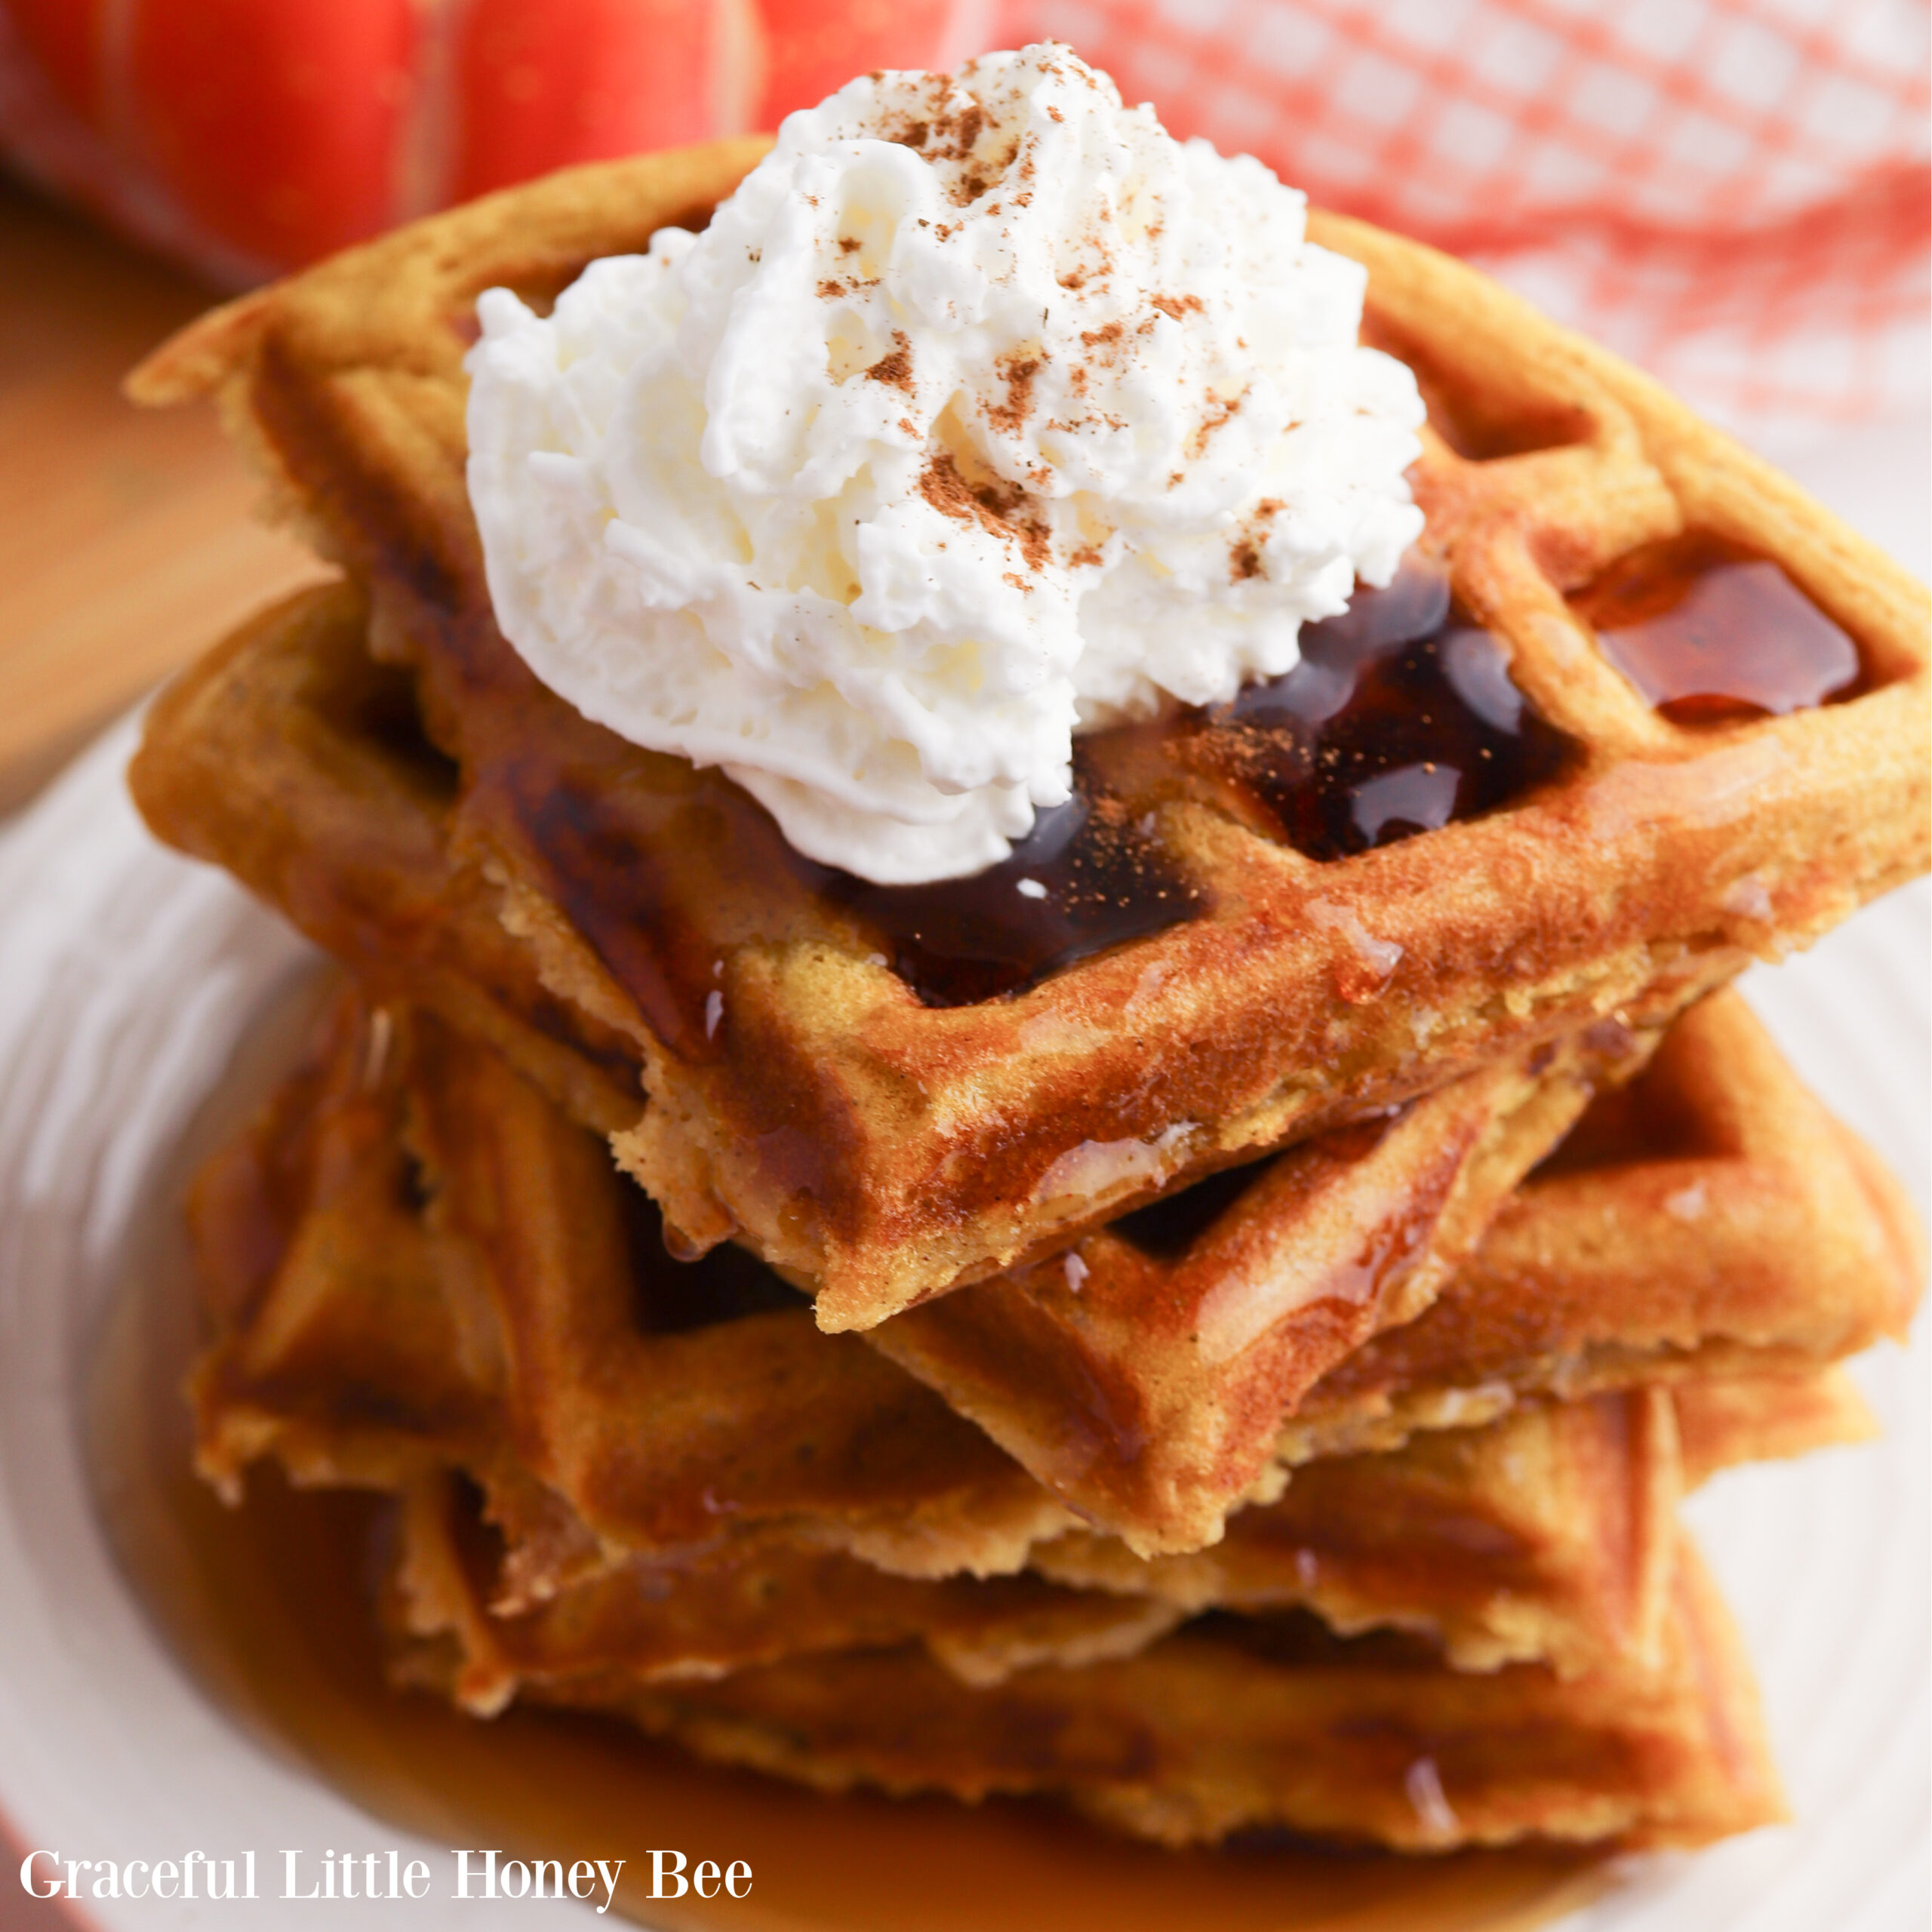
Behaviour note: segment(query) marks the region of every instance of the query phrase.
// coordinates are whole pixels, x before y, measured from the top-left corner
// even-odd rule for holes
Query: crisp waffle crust
[[[1752,1372],[1780,1349],[1800,1367],[1897,1330],[1919,1284],[1914,1220],[1870,1155],[1824,1116],[1737,1001],[1705,1001],[1677,1026],[1657,1076],[1639,1081],[1621,1134],[1593,1127],[1597,1164],[1505,1197],[1574,1118],[1595,1082],[1629,1072],[1646,1042],[1619,1023],[1598,1021],[1580,1038],[1527,1048],[1417,1097],[1395,1119],[1336,1131],[1211,1184],[1247,1183],[1177,1247],[1150,1253],[1133,1221],[1087,1235],[1060,1255],[976,1284],[869,1331],[873,1343],[979,1425],[1065,1504],[1023,1484],[1001,1505],[960,1505],[989,1537],[1026,1539],[1038,1513],[1072,1506],[1150,1552],[1196,1548],[1234,1506],[1317,1444],[1387,1444],[1441,1419],[1493,1414],[1522,1386],[1582,1389],[1718,1363]],[[212,827],[211,848],[355,966],[377,993],[414,998],[509,1063],[450,1079],[485,1118],[447,1131],[455,1149],[529,1121],[525,1169],[607,1168],[509,1069],[601,1129],[621,1123],[627,1104],[617,1036],[572,1042],[568,1016],[497,916],[497,892],[482,866],[453,848],[449,768],[408,733],[410,681],[368,657],[362,601],[343,587],[307,595],[245,628],[158,702],[139,778],[151,810]],[[973,1534],[952,1519],[927,1525],[937,1549]],[[550,1226],[568,1186],[521,1210]],[[967,1495],[981,1438],[958,1429]],[[1197,1192],[1152,1211],[1190,1214]]]
[[[1178,1847],[1255,1826],[1423,1852],[1528,1838],[1617,1841],[1629,1848],[1692,1845],[1780,1819],[1783,1811],[1752,1688],[1733,1628],[1687,1542],[1675,1540],[1655,1655],[1626,1654],[1596,1672],[1567,1679],[1534,1663],[1471,1674],[1448,1669],[1423,1645],[1389,1637],[1336,1642],[1305,1619],[1271,1616],[1204,1618],[1127,1657],[1033,1665],[986,1683],[967,1682],[918,1644],[882,1644],[757,1664],[709,1681],[639,1670],[596,1608],[556,1620],[561,1641],[493,1617],[463,1553],[462,1513],[445,1505],[411,1509],[388,1608],[401,1678],[463,1696],[506,1669],[534,1701],[617,1712],[703,1755],[794,1778],[830,1792],[870,1785],[897,1794],[937,1790],[975,1802],[992,1793],[1053,1795],[1117,1828]]]
[[[701,1752],[829,1787],[1055,1794],[1124,1829],[1179,1844],[1263,1823],[1419,1850],[1540,1837],[1690,1844],[1777,1816],[1777,1790],[1734,1641],[1675,1527],[1686,1485],[1728,1463],[1858,1438],[1869,1426],[1855,1394],[1834,1374],[1725,1374],[1564,1402],[1527,1399],[1483,1427],[1429,1429],[1402,1448],[1309,1463],[1278,1500],[1238,1512],[1211,1550],[1149,1561],[1072,1519],[991,1444],[857,1338],[823,1337],[786,1287],[745,1258],[737,1287],[685,1309],[666,1274],[691,1273],[626,1230],[634,1194],[586,1134],[491,1053],[423,1017],[344,997],[266,1112],[198,1177],[191,1217],[216,1339],[194,1378],[204,1472],[231,1485],[251,1459],[275,1456],[300,1481],[392,1490],[402,1509],[385,1607],[400,1673],[487,1717],[515,1698],[617,1712]],[[1019,1531],[997,1576],[956,1574]]]
[[[191,1214],[217,1337],[194,1381],[203,1472],[232,1487],[251,1459],[272,1453],[300,1479],[403,1488],[423,1475],[463,1469],[481,1486],[506,1550],[499,1598],[534,1602],[619,1562],[674,1565],[779,1546],[843,1555],[912,1578],[1020,1571],[1144,1582],[1145,1591],[1190,1608],[1223,1599],[1199,1580],[1256,1564],[1293,1599],[1374,1621],[1374,1605],[1463,1630],[1473,1655],[1497,1634],[1467,1606],[1494,1593],[1495,1574],[1480,1561],[1449,1585],[1455,1536],[1435,1537],[1435,1518],[1490,1524],[1480,1547],[1519,1551],[1513,1591],[1545,1595],[1581,1549],[1629,1549],[1624,1598],[1655,1539],[1610,1526],[1654,1521],[1657,1456],[1593,1452],[1587,1410],[1557,1432],[1534,1401],[1587,1360],[1586,1388],[1607,1392],[1669,1375],[1694,1392],[1711,1379],[1801,1390],[1818,1370],[1902,1324],[1920,1287],[1910,1214],[1866,1193],[1860,1168],[1746,1014],[1689,1015],[1629,1095],[1606,1097],[1571,1137],[1583,1168],[1536,1177],[1505,1208],[1512,1251],[1537,1257],[1534,1272],[1496,1271],[1483,1248],[1451,1277],[1429,1313],[1345,1354],[1283,1422],[1278,1400],[1261,1412],[1261,1438],[1297,1460],[1420,1438],[1403,1456],[1346,1455],[1335,1469],[1304,1466],[1278,1501],[1228,1517],[1226,1496],[1181,1534],[1129,1486],[1090,1481],[1097,1423],[1049,1385],[1063,1445],[1018,1460],[860,1338],[823,1337],[791,1290],[740,1253],[687,1266],[665,1255],[644,1203],[587,1134],[496,1056],[426,1016],[346,998],[271,1110],[196,1182]],[[1673,1242],[1621,1279],[1602,1233],[1703,1183],[1706,1213],[1673,1217]],[[1008,1352],[1052,1364],[1066,1343],[1014,1324]],[[1653,1423],[1613,1403],[1599,1418],[1611,1438],[1647,1438]],[[1426,1550],[1422,1596],[1399,1595],[1406,1543]],[[1448,1440],[1500,1414],[1509,1431],[1481,1452]],[[1300,1203],[1291,1196],[1252,1222],[1291,1236]],[[1829,1402],[1813,1440],[1857,1432]],[[1144,1564],[1129,1548],[1171,1552],[1168,1568]],[[1746,1145],[1712,1150],[1744,1118]]]
[[[215,312],[137,371],[134,392],[156,402],[214,389],[275,500],[361,587],[376,658],[405,668],[448,776],[444,848],[496,934],[480,966],[445,953],[413,988],[462,1024],[509,1016],[579,1115],[598,1124],[691,1244],[736,1236],[816,1296],[822,1326],[866,1327],[921,1300],[1056,1250],[1152,1195],[1615,1016],[1633,1028],[1660,1024],[1747,962],[1802,943],[1927,863],[1926,595],[1883,557],[1637,374],[1445,257],[1355,223],[1318,217],[1313,234],[1369,266],[1368,333],[1414,363],[1435,410],[1416,490],[1460,608],[1504,644],[1515,685],[1571,749],[1559,774],[1486,815],[1325,863],[1302,856],[1212,792],[1183,788],[1158,807],[1159,846],[1193,893],[1196,915],[1066,966],[1017,995],[950,1008],[924,1005],[836,897],[797,886],[783,860],[688,859],[638,800],[724,794],[589,725],[534,684],[496,630],[463,484],[463,334],[475,294],[495,283],[546,300],[592,257],[638,248],[663,223],[700,218],[760,152],[742,142],[577,171],[433,218]],[[1767,557],[1857,643],[1863,673],[1849,700],[1781,717],[1687,726],[1651,709],[1606,659],[1571,598],[1622,558],[1688,529]],[[197,782],[182,728],[219,700],[206,674],[158,713],[134,777],[137,798],[164,837],[228,863],[304,918],[229,801]],[[539,820],[568,777],[569,795],[624,866],[572,874]],[[675,928],[710,990],[694,1006],[655,934]],[[611,883],[663,875],[654,910],[617,917]]]

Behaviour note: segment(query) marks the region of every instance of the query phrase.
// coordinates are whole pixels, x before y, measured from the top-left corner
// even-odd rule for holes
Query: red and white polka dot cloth
[[[1932,193],[1928,192],[1928,14],[1922,0],[1003,0],[1001,40],[1057,36],[1114,76],[1127,100],[1151,100],[1170,130],[1255,153],[1315,202],[1415,235],[1478,262],[1555,315],[1635,360],[1715,415],[1751,429],[1799,418],[1869,414],[1922,403],[1927,393]]]

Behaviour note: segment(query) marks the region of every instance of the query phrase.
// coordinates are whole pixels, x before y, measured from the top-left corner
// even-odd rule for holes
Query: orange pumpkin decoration
[[[870,68],[947,65],[973,51],[986,0],[0,0],[0,145],[30,173],[132,235],[232,286],[265,278],[419,214],[571,163],[766,127]]]

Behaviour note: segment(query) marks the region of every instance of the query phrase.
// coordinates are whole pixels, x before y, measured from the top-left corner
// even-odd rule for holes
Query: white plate
[[[406,1844],[231,1723],[205,1700],[155,1634],[118,1571],[95,1514],[83,1441],[83,1393],[109,1298],[125,1277],[143,1194],[255,1017],[300,966],[305,948],[220,875],[163,852],[142,831],[121,788],[132,727],[112,732],[0,844],[0,1810],[22,1844],[123,1860],[272,1847]],[[1739,1612],[1758,1663],[1798,1823],[1688,1859],[1635,1862],[1615,1893],[1574,1921],[1578,1932],[1898,1931],[1923,1923],[1932,1784],[1932,1706],[1926,1643],[1931,1540],[1924,1324],[1910,1354],[1885,1349],[1859,1367],[1887,1431],[1884,1444],[1723,1476],[1693,1505],[1697,1529]],[[1748,992],[1806,1077],[1924,1193],[1932,1155],[1927,1068],[1932,1066],[1932,895],[1922,884],[1872,909],[1804,958],[1748,979]],[[87,1906],[103,1927],[229,1923],[233,1912],[149,1902]],[[403,1914],[412,1928],[473,1926],[490,1906],[426,1898]],[[264,1900],[245,1910],[250,1925],[312,1927],[313,1908]],[[522,1904],[519,1925],[560,1920],[570,1906]],[[437,1869],[448,1849],[423,1844],[419,1852]]]

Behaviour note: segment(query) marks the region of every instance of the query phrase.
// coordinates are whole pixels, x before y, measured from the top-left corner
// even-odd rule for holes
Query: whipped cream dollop
[[[540,679],[589,717],[639,745],[721,768],[768,808],[796,850],[882,884],[964,876],[1004,858],[1041,809],[1069,798],[1073,734],[1174,704],[1211,704],[1296,663],[1300,625],[1344,610],[1355,580],[1385,585],[1422,525],[1404,479],[1423,411],[1409,371],[1357,342],[1364,271],[1304,239],[1304,200],[1253,159],[1175,140],[1064,47],[986,56],[952,74],[876,73],[785,121],[774,146],[700,232],[660,230],[643,255],[598,260],[540,318],[505,289],[484,294],[470,368],[469,485],[500,626]]]

